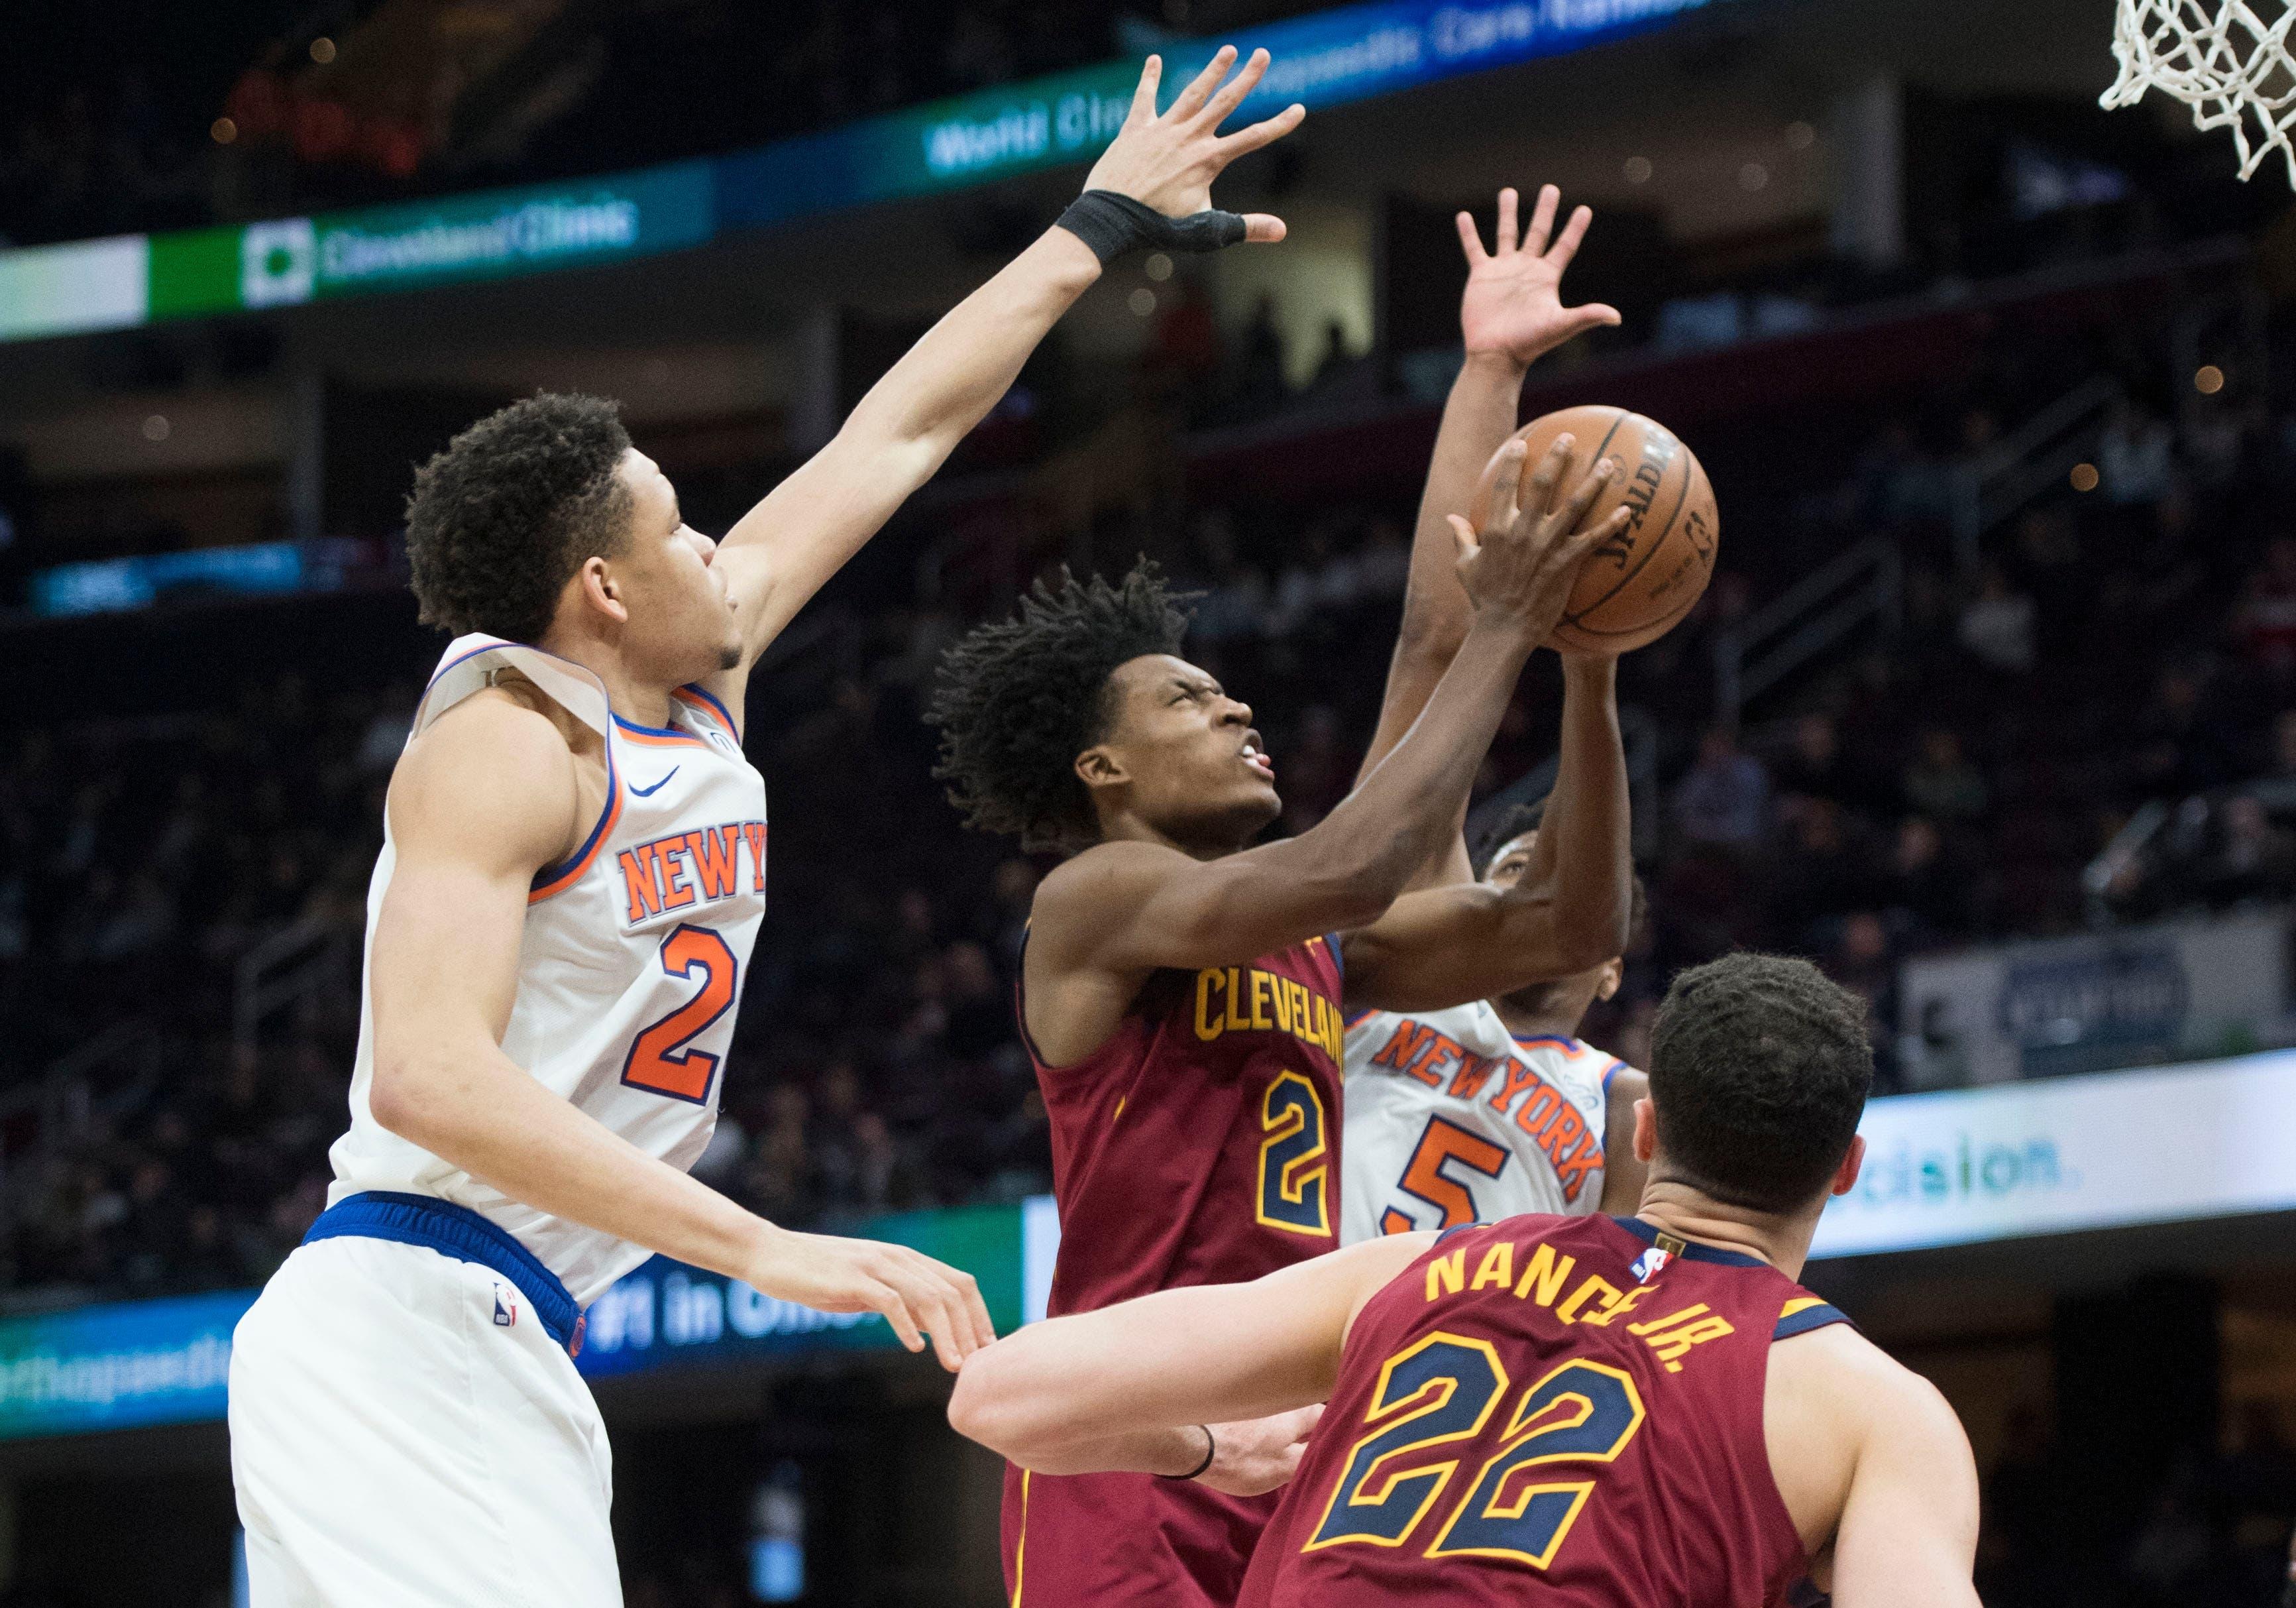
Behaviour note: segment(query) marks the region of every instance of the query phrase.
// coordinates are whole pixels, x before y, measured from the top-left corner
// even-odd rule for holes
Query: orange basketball
[[[1596,550],[1586,562],[1551,641],[1562,649],[1614,653],[1645,645],[1665,634],[1691,610],[1711,578],[1718,538],[1718,514],[1707,474],[1685,444],[1652,419],[1612,406],[1585,406],[1547,414],[1515,432],[1527,447],[1521,471],[1526,496],[1530,478],[1556,438],[1566,431],[1575,437],[1570,463],[1557,488],[1560,498],[1604,455],[1618,459],[1620,472],[1591,508],[1587,523],[1597,523],[1623,503],[1633,510],[1628,529]],[[1470,510],[1470,521],[1480,530],[1488,517],[1496,480],[1496,461],[1486,472]]]

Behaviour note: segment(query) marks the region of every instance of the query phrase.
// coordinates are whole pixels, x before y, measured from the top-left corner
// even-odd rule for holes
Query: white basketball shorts
[[[306,1243],[287,1259],[237,1327],[228,1382],[232,1463],[254,1608],[362,1608],[422,1604],[436,1608],[616,1608],[622,1602],[610,1525],[611,1455],[591,1395],[565,1350],[549,1335],[518,1288],[494,1269],[422,1246],[361,1236]]]

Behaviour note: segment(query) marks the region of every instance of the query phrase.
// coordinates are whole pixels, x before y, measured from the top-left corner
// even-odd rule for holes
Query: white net
[[[2119,0],[2113,51],[2120,67],[2117,80],[2101,99],[2106,108],[2131,107],[2154,87],[2191,106],[2197,128],[2231,128],[2241,158],[2239,176],[2246,181],[2275,150],[2284,159],[2292,187],[2296,187],[2296,144],[2292,144],[2291,127],[2296,124],[2296,63],[2289,54],[2288,36],[2296,13],[2292,0]]]

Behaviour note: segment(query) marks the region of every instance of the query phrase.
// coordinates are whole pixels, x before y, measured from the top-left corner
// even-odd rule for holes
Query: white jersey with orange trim
[[[1607,1083],[1626,1063],[1571,1038],[1513,1038],[1492,1004],[1480,1001],[1443,1010],[1409,1013],[1371,1011],[1349,1019],[1344,1040],[1344,1128],[1341,1242],[1348,1245],[1379,1235],[1491,1221],[1521,1213],[1584,1215],[1595,1211],[1603,1194]]]
[[[574,857],[537,874],[523,925],[516,998],[501,1047],[539,1082],[646,1153],[684,1169],[700,1157],[712,1133],[741,984],[766,905],[767,809],[763,778],[745,759],[730,714],[698,687],[678,690],[670,727],[644,727],[613,711],[602,682],[586,669],[534,648],[474,635],[451,644],[414,718],[415,735],[504,670],[515,670],[605,739],[609,791],[600,818]],[[362,1021],[350,1095],[351,1126],[330,1151],[335,1175],[329,1204],[366,1190],[432,1195],[476,1211],[514,1236],[586,1305],[651,1254],[638,1246],[525,1206],[378,1124],[369,1106],[374,1054],[370,978],[362,971]],[[396,859],[387,825],[367,900],[368,956]]]

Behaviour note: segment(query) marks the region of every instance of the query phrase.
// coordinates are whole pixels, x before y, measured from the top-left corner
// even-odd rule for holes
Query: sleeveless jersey
[[[1571,1038],[1513,1038],[1492,1004],[1478,1001],[1447,1009],[1405,1014],[1374,1010],[1350,1020],[1345,1037],[1346,1167],[1342,1189],[1341,1242],[1351,1244],[1382,1235],[1488,1222],[1526,1212],[1580,1215],[1595,1211],[1603,1194],[1608,1080],[1626,1064]]]
[[[1332,1399],[1253,1560],[1239,1607],[1387,1608],[1397,1602],[1584,1608],[1767,1608],[1806,1579],[1808,1558],[1772,1475],[1762,1417],[1770,1342],[1845,1318],[1775,1269],[1750,1256],[1674,1240],[1636,1218],[1591,1218],[1522,1217],[1453,1231],[1364,1305],[1349,1332]]]
[[[414,735],[506,670],[515,670],[603,737],[607,759],[607,798],[599,818],[573,857],[538,873],[529,896],[519,954],[517,993],[501,1047],[534,1079],[641,1149],[683,1169],[698,1159],[712,1134],[742,976],[764,913],[767,833],[763,778],[744,759],[730,714],[705,692],[679,689],[670,727],[640,726],[612,711],[602,683],[587,670],[531,647],[474,635],[452,643],[414,717]],[[347,1132],[332,1145],[331,1204],[365,1190],[430,1194],[478,1211],[516,1237],[585,1305],[652,1254],[642,1248],[521,1204],[378,1124],[369,1104],[374,1055],[371,977],[362,969],[362,1013]],[[367,964],[396,859],[388,821],[367,899]]]
[[[1062,1236],[1049,1300],[1051,1315],[1084,1311],[1176,1285],[1247,1281],[1336,1246],[1340,1169],[1341,962],[1329,939],[1315,939],[1241,966],[1155,973],[1109,1041],[1076,1063],[1052,1068],[1029,1046],[1048,1113]],[[1003,1558],[1011,1608],[1231,1608],[1275,1497],[1231,1497],[1199,1484],[1130,1473],[1048,1477],[1007,1466],[1003,1505]]]

